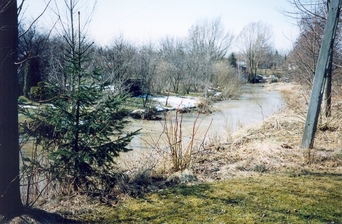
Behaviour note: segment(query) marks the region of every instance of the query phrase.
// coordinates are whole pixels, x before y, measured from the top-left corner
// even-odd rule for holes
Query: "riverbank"
[[[130,131],[141,129],[140,134],[134,137],[129,145],[133,150],[127,153],[123,153],[116,159],[118,166],[123,172],[131,174],[148,170],[153,170],[153,173],[162,173],[166,178],[174,171],[170,162],[170,149],[173,143],[169,143],[168,137],[179,139],[184,149],[188,148],[190,141],[194,140],[193,144],[194,152],[193,150],[194,161],[200,160],[199,157],[209,149],[219,147],[231,138],[232,133],[238,129],[252,124],[261,122],[269,116],[278,112],[282,108],[284,103],[280,92],[276,89],[276,86],[284,86],[277,84],[247,84],[242,87],[240,99],[236,100],[226,100],[214,102],[209,106],[212,113],[200,113],[196,110],[192,110],[187,113],[178,114],[179,121],[182,120],[181,124],[178,128],[177,136],[173,136],[175,129],[168,131],[172,135],[167,136],[165,132],[166,127],[170,128],[174,126],[176,122],[175,118],[177,112],[173,110],[163,114],[158,114],[164,119],[151,121],[138,119],[134,119],[128,126]],[[195,102],[200,102],[201,98],[196,97],[186,98],[174,97],[167,102],[176,107],[182,103],[184,105],[195,105]],[[166,98],[161,96],[162,103],[164,106]],[[167,122],[164,121],[165,115],[167,118]],[[213,151],[209,154],[215,154]],[[192,103],[188,103],[190,99]]]
[[[227,180],[234,177],[251,176],[261,173],[290,173],[294,174],[311,173],[331,173],[342,174],[342,141],[338,139],[342,126],[340,122],[341,112],[340,108],[337,103],[333,109],[334,117],[322,121],[316,134],[315,147],[309,150],[300,149],[302,133],[305,121],[306,101],[305,95],[299,86],[286,83],[278,83],[265,86],[268,90],[275,90],[280,91],[285,101],[286,105],[282,110],[260,122],[249,125],[238,130],[230,135],[230,141],[224,142],[220,142],[219,148],[208,148],[203,154],[204,159],[200,159],[193,168],[198,173],[201,180],[209,182]],[[325,126],[329,128],[319,128]]]
[[[112,195],[103,195],[100,199],[71,194],[63,197],[52,199],[42,207],[51,212],[57,212],[67,217],[79,220],[83,222],[99,222],[110,223],[115,222],[130,223],[187,222],[185,223],[211,222],[257,222],[280,223],[284,222],[301,223],[313,222],[322,223],[341,223],[342,212],[339,205],[342,198],[340,192],[342,185],[342,143],[339,136],[342,128],[341,115],[341,105],[337,103],[333,105],[333,118],[323,121],[316,135],[315,146],[312,150],[305,151],[300,148],[301,134],[303,129],[305,114],[305,96],[299,86],[286,83],[276,83],[263,86],[265,91],[280,91],[286,104],[279,112],[256,123],[240,128],[234,132],[227,133],[226,140],[219,139],[210,141],[196,156],[190,171],[196,178],[186,184],[176,185],[167,185],[165,175],[153,165],[131,170],[118,176],[118,180],[112,191]],[[155,162],[154,158],[150,157],[150,162]],[[140,160],[136,163],[149,162]]]

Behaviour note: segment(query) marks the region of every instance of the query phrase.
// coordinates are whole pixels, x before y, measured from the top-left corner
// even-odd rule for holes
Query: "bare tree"
[[[141,47],[136,55],[135,60],[134,71],[135,77],[140,84],[141,88],[141,91],[143,95],[142,100],[143,98],[143,106],[146,107],[149,99],[149,95],[152,93],[153,83],[154,80],[157,74],[157,66],[159,62],[158,52],[156,52],[152,46],[152,44],[150,44]]]
[[[54,37],[50,38],[49,37],[48,44],[45,49],[47,57],[46,58],[47,63],[45,64],[46,68],[47,71],[46,76],[44,81],[48,81],[54,83],[59,86],[64,87],[65,90],[67,88],[68,80],[67,74],[64,71],[64,67],[65,69],[67,62],[66,64],[65,58],[67,53],[66,48],[66,44],[64,40],[57,36]]]
[[[200,21],[189,29],[188,43],[190,47],[190,52],[199,53],[205,53],[211,58],[209,59],[218,60],[223,58],[226,56],[229,49],[232,44],[233,39],[234,35],[229,32],[225,32],[224,27],[222,23],[220,17],[212,20],[206,20]]]
[[[185,66],[186,54],[183,41],[181,40],[169,37],[167,37],[161,41],[161,53],[164,64],[163,74],[164,72],[166,77],[165,77],[168,82],[168,83],[172,89],[173,92],[178,93],[180,85],[182,81],[184,74],[185,70]]]
[[[18,71],[20,88],[22,89],[22,95],[28,98],[32,97],[31,93],[31,88],[37,86],[38,84],[44,77],[47,72],[45,69],[47,68],[46,64],[48,64],[47,57],[48,59],[47,51],[46,51],[48,40],[48,35],[39,32],[37,26],[33,25],[27,30],[21,25],[19,28],[19,32],[22,35],[19,35],[18,50],[18,61],[19,67]]]
[[[202,87],[206,93],[213,79],[214,74],[213,71],[213,65],[227,56],[227,53],[232,43],[233,37],[231,33],[225,31],[220,19],[220,18],[209,21],[207,20],[201,21],[194,25],[189,30],[188,40],[186,45],[187,49],[187,56],[186,65],[187,73],[185,81],[186,92],[189,92],[191,85],[196,90]]]
[[[237,40],[242,54],[248,66],[249,77],[248,80],[249,82],[253,82],[258,70],[259,66],[263,59],[266,53],[272,46],[272,32],[271,27],[259,21],[260,22],[254,22],[249,24],[245,26],[239,35]]]
[[[304,86],[305,88],[310,89],[313,83],[314,74],[317,64],[318,56],[321,46],[324,28],[326,21],[328,11],[329,1],[290,0],[290,3],[294,4],[295,12],[285,12],[286,14],[297,18],[300,34],[295,43],[293,49],[290,53],[289,61],[292,72],[292,78],[296,81]],[[331,112],[332,82],[336,85],[341,82],[338,68],[341,67],[342,62],[341,57],[341,29],[339,26],[331,47],[330,62],[325,75],[325,82],[323,100],[323,112],[326,117],[330,116]]]
[[[328,6],[328,1],[326,0],[288,0],[288,2],[292,5],[294,10],[292,11],[282,10],[282,13],[288,16],[289,17],[299,21],[300,20],[305,16],[309,18],[312,17],[318,17],[322,19],[326,19]],[[316,9],[324,9],[324,13],[322,15],[322,10],[320,13],[316,13],[319,11]]]
[[[307,14],[301,15],[304,17],[299,20],[298,25],[300,30],[300,34],[296,41],[295,41],[293,49],[290,53],[289,58],[289,63],[296,68],[293,72],[292,79],[308,88],[311,88],[313,80],[315,70],[317,63],[318,56],[322,40],[325,22],[325,19],[320,16],[317,8],[311,14]]]
[[[113,44],[100,52],[99,53],[96,60],[97,64],[101,64],[104,69],[104,79],[110,82],[116,90],[120,93],[126,93],[129,89],[129,85],[127,81],[131,78],[131,74],[133,73],[133,62],[137,52],[136,47],[124,40],[122,36],[113,40]],[[103,61],[98,60],[103,57]]]

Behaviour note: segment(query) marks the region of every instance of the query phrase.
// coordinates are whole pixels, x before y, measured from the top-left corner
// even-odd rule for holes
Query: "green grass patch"
[[[96,207],[96,213],[81,217],[82,221],[91,222],[120,223],[342,223],[342,175],[323,175],[315,174],[299,176],[263,174],[259,176],[236,178],[221,183],[200,184],[189,186],[184,185],[162,190],[156,193],[147,194],[140,198],[130,198],[113,208],[102,206]]]
[[[189,92],[189,94],[184,94],[184,96],[191,97],[203,97],[204,96],[204,92]]]
[[[285,73],[280,69],[258,69],[257,74],[265,75],[269,76],[267,75],[276,75],[281,76]]]
[[[139,97],[127,97],[125,101],[122,105],[123,106],[127,109],[129,110],[140,109],[144,108],[143,105],[143,98]],[[149,99],[146,106],[149,108],[149,106],[158,104],[158,102],[149,98]]]

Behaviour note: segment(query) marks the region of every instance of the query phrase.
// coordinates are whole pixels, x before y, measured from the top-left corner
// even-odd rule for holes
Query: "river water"
[[[262,85],[253,84],[255,85],[245,85],[243,88],[243,93],[238,100],[228,100],[215,103],[210,107],[213,113],[206,115],[201,114],[197,119],[196,134],[194,137],[196,146],[204,140],[209,141],[214,138],[220,142],[225,141],[228,135],[241,126],[243,126],[258,122],[262,122],[265,118],[280,110],[284,104],[280,93],[276,91],[270,91]],[[132,130],[142,129],[140,134],[134,137],[129,146],[133,150],[129,152],[120,154],[120,157],[116,159],[116,163],[123,169],[129,171],[150,168],[156,166],[163,158],[168,150],[168,145],[166,142],[166,136],[163,132],[163,121],[133,120],[129,125],[128,130]],[[193,136],[191,135],[193,131],[193,125],[198,114],[195,110],[194,112],[182,114],[183,118],[182,127],[182,140],[185,146]],[[175,116],[175,111],[171,111],[172,115]],[[43,181],[38,186],[43,187]],[[31,153],[24,149],[24,153]],[[165,163],[161,162],[162,166],[165,166]]]
[[[259,122],[278,111],[283,107],[283,101],[280,93],[276,91],[270,91],[262,85],[260,84],[249,84],[242,87],[244,92],[238,100],[228,100],[217,102],[211,105],[211,110],[215,112],[208,115],[200,115],[197,121],[198,127],[195,138],[201,141],[206,133],[206,139],[215,138],[225,141],[226,137],[240,127]],[[130,125],[130,129],[133,130],[142,129],[140,134],[133,139],[130,146],[134,151],[139,150],[160,149],[166,147],[165,142],[165,135],[163,134],[163,121],[134,120]],[[182,127],[184,139],[190,139],[194,122],[199,113],[196,112],[182,114],[183,118]]]
[[[213,112],[206,115],[202,114],[198,117],[196,125],[195,138],[198,141],[202,141],[205,135],[207,140],[215,138],[222,141],[226,141],[229,134],[241,127],[254,123],[259,122],[281,109],[283,105],[283,101],[280,93],[276,91],[270,91],[263,86],[269,84],[248,84],[242,87],[242,94],[238,100],[227,100],[217,102],[210,106]],[[134,156],[140,153],[150,153],[155,149],[163,149],[167,147],[165,134],[163,134],[163,129],[164,121],[157,121],[139,120],[133,119],[128,128],[131,132],[141,128],[140,134],[134,137],[128,147],[134,150],[126,155],[129,157],[133,154]],[[193,132],[194,122],[199,113],[194,111],[192,112],[182,114],[183,118],[182,125],[182,134],[184,142],[189,141]],[[175,116],[175,111],[171,111],[172,115]]]

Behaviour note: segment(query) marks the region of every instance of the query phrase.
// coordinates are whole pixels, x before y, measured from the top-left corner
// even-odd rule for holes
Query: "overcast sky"
[[[298,29],[295,24],[296,22],[282,14],[280,10],[284,10],[292,11],[291,5],[285,0],[98,0],[88,31],[92,39],[98,44],[105,45],[109,44],[116,37],[122,34],[124,38],[137,43],[142,43],[150,41],[154,42],[159,40],[167,35],[177,37],[185,37],[190,27],[200,20],[206,19],[211,20],[219,17],[226,30],[233,33],[237,36],[248,23],[261,21],[271,26],[274,34],[274,38],[275,48],[279,50],[289,50],[298,34]],[[29,20],[35,17],[43,10],[46,0],[25,0],[25,19]],[[40,22],[40,26],[47,26],[49,19],[51,25],[51,11],[48,10]],[[63,0],[58,0],[57,2],[63,3]]]

